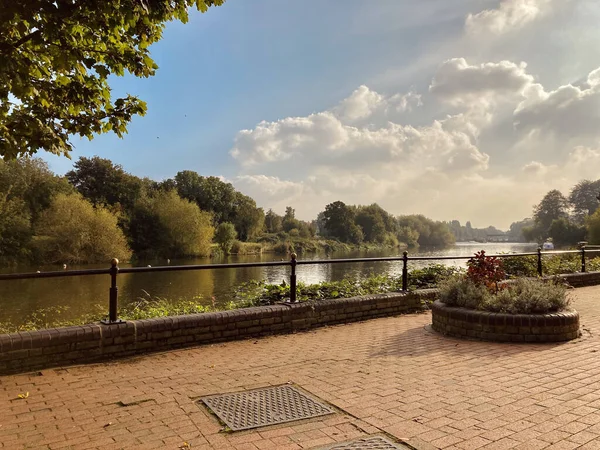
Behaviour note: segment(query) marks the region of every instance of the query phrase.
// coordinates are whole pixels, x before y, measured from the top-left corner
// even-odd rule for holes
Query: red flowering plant
[[[498,292],[498,283],[506,278],[506,273],[503,267],[502,259],[495,257],[486,256],[484,250],[479,251],[467,263],[468,268],[467,273],[467,278],[471,280],[474,284],[486,286],[490,292]]]

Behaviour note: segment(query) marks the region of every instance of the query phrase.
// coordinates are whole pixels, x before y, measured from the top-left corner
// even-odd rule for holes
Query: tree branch
[[[37,36],[41,34],[41,30],[37,28],[37,30],[23,37],[13,44],[13,46],[15,49]]]

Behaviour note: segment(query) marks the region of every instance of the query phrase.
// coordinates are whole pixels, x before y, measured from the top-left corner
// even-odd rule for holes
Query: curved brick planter
[[[433,329],[445,335],[456,337],[470,338],[498,342],[556,342],[572,340],[579,337],[579,313],[575,311],[548,314],[526,315],[517,315],[494,313],[447,306],[437,299],[432,306],[432,325]]]

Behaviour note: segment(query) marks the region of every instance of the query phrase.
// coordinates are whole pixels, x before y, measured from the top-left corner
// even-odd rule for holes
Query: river
[[[250,280],[265,280],[279,283],[283,280],[289,281],[289,267],[257,267],[252,268],[125,274],[118,275],[119,301],[125,303],[147,295],[172,299],[189,299],[201,296],[204,303],[210,304],[214,301],[218,305],[230,301],[233,287]],[[97,304],[108,308],[109,275],[97,275],[60,278],[0,281],[0,321],[10,320],[14,323],[22,323],[23,318],[37,311],[59,306],[69,308],[61,314],[66,320],[89,313]],[[298,281],[309,283],[340,280],[346,278],[362,278],[372,274],[386,272],[399,275],[402,269],[402,262],[388,262],[350,263],[329,265],[325,264],[301,266],[297,269]],[[420,249],[409,251],[410,256],[469,256],[483,248],[488,254],[534,251],[537,246],[533,244],[495,243],[459,243],[454,246],[442,249]],[[280,261],[282,256],[271,254],[231,256],[214,259],[202,258],[170,261],[170,265]],[[363,257],[400,256],[402,252],[394,249],[373,251],[355,251],[336,254],[312,254],[300,255],[301,259],[354,258]],[[2,273],[62,270],[60,266],[20,266],[0,269]],[[107,265],[73,265],[66,270],[103,268]],[[440,262],[450,265],[465,265],[465,260],[449,260]],[[137,265],[166,265],[167,261],[146,261]],[[409,262],[409,269],[423,266],[423,262]]]

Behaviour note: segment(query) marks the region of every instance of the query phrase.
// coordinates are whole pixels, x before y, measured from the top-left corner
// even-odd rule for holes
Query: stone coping
[[[432,328],[445,335],[456,337],[501,342],[558,342],[571,340],[579,337],[579,312],[572,310],[558,313],[540,314],[504,314],[447,306],[437,299],[431,307],[432,313]]]

